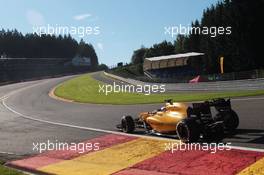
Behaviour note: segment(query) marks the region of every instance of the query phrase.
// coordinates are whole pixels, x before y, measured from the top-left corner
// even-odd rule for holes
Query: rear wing
[[[209,101],[201,102],[203,103],[192,103],[193,108],[189,107],[187,110],[187,112],[188,116],[193,115],[198,115],[196,116],[205,115],[211,115],[211,111],[210,107],[215,107],[216,110],[220,112],[223,111],[227,111],[231,110],[231,101],[230,99],[218,98],[217,99],[213,99]]]

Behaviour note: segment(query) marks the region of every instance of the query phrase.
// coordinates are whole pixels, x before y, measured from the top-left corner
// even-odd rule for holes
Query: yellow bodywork
[[[150,113],[146,112],[140,113],[140,119],[150,125],[152,129],[160,133],[168,133],[175,132],[176,130],[176,126],[178,122],[187,117],[187,112],[186,112],[188,107],[186,104],[182,103],[177,103],[169,104],[171,103],[166,103],[165,107],[160,111],[154,112],[155,113]]]

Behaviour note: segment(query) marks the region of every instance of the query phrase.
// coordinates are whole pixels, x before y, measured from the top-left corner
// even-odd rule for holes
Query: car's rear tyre
[[[177,134],[180,140],[185,143],[197,142],[199,140],[200,136],[200,126],[195,119],[189,118],[185,118],[187,119],[184,119],[177,124],[176,129]]]
[[[224,128],[229,131],[234,131],[239,125],[239,118],[236,112],[232,110],[228,111],[230,112],[222,112],[218,114],[217,115],[216,120],[218,121],[222,120],[224,123]]]
[[[218,142],[219,142],[223,140],[224,136],[224,128],[223,123],[215,123],[213,124],[204,130],[203,135],[203,139],[208,142],[213,142],[211,141]]]
[[[123,116],[121,120],[121,128],[123,132],[128,133],[132,133],[135,129],[135,124],[134,119],[130,116]]]
[[[223,140],[224,138],[224,129],[223,124],[218,124],[214,129],[214,135],[215,135],[213,139],[217,142],[219,142]]]

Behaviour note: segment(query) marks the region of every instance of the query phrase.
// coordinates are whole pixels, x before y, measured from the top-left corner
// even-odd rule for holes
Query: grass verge
[[[0,175],[26,175],[24,173],[17,171],[13,169],[11,169],[7,167],[3,166],[4,162],[0,160]]]
[[[242,91],[213,92],[195,92],[167,93],[146,95],[137,93],[111,93],[107,95],[103,94],[104,93],[99,93],[99,85],[102,85],[103,83],[96,80],[91,77],[89,73],[72,79],[65,82],[58,86],[55,90],[55,95],[60,97],[78,102],[86,103],[105,104],[114,104],[118,105],[123,104],[144,104],[159,103],[163,103],[165,98],[166,99],[172,98],[175,101],[181,102],[206,100],[214,98],[241,97],[247,96],[251,96],[264,95],[264,90]]]

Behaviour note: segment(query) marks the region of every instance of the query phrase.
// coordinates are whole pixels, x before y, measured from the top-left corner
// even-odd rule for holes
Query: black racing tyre
[[[135,124],[134,119],[130,116],[123,116],[121,120],[121,127],[123,132],[128,133],[132,133],[135,129]]]
[[[213,139],[218,142],[222,141],[224,138],[224,129],[223,124],[219,124],[215,126],[214,131],[214,135]]]
[[[230,110],[229,112],[224,112],[220,113],[217,115],[217,119],[218,121],[222,120],[224,123],[224,128],[229,131],[234,131],[239,125],[239,118],[237,114],[234,110]]]
[[[185,143],[197,142],[199,140],[200,136],[200,126],[195,119],[189,118],[185,118],[187,119],[184,119],[177,124],[176,129],[177,134],[180,140]]]
[[[224,138],[224,128],[223,123],[216,123],[214,124],[213,124],[204,130],[203,135],[203,139],[208,142],[210,142],[214,141],[219,142],[223,140]]]

